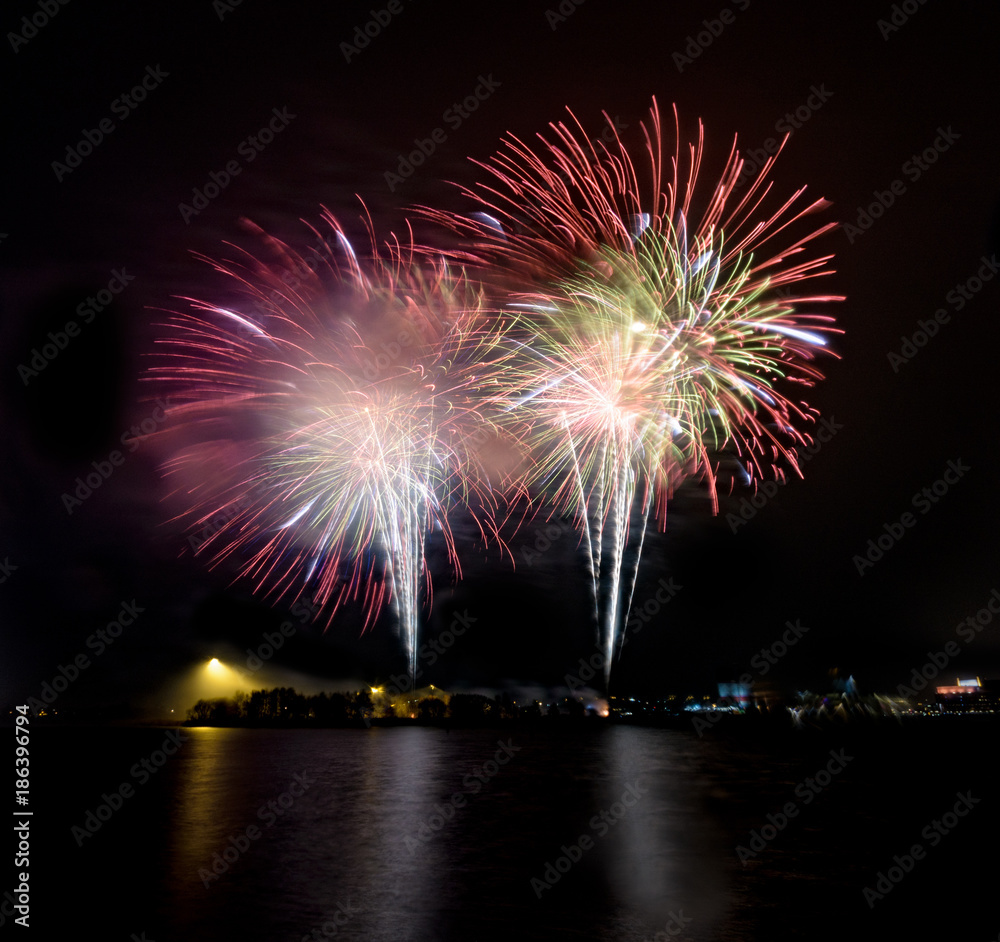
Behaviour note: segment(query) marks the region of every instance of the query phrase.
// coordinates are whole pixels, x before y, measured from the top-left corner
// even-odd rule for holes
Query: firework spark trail
[[[472,241],[452,256],[478,269],[523,339],[517,403],[536,439],[534,483],[557,507],[576,513],[587,538],[607,680],[631,602],[649,513],[664,527],[668,502],[676,486],[689,475],[704,478],[716,510],[721,451],[734,451],[741,473],[755,482],[769,474],[784,475],[785,465],[799,473],[795,448],[811,440],[795,424],[815,421],[815,411],[778,390],[790,382],[808,386],[822,376],[811,361],[833,327],[831,318],[804,309],[839,297],[799,293],[804,282],[830,273],[825,267],[831,256],[802,256],[811,241],[837,225],[832,222],[797,238],[787,231],[800,219],[829,205],[822,199],[801,205],[804,187],[770,209],[772,157],[740,196],[734,191],[743,166],[734,142],[717,185],[703,194],[696,186],[703,155],[704,131],[700,124],[697,143],[683,148],[675,109],[675,150],[668,160],[656,101],[641,126],[646,148],[635,162],[606,112],[610,144],[587,135],[572,112],[568,123],[553,123],[536,150],[512,135],[482,167],[492,180],[462,192],[476,204],[471,216],[421,207],[423,215]],[[630,518],[641,509],[642,524],[629,591],[623,591],[622,569],[628,551]],[[795,286],[786,298],[774,293],[784,286]]]
[[[588,513],[583,517],[583,525],[585,529],[588,570],[591,580],[595,615],[599,611],[601,538],[599,529],[595,540],[594,526],[600,521],[593,521],[593,516]],[[571,451],[571,458],[578,498],[581,506],[586,506],[586,493],[580,468],[579,459],[574,446],[572,435],[564,414],[562,418],[567,442]]]
[[[604,629],[607,647],[605,659],[605,664],[610,666],[615,651],[617,636],[618,615],[622,600],[621,595],[621,580],[623,559],[629,532],[629,520],[635,493],[635,477],[631,466],[623,463],[618,467],[617,478],[612,507],[612,555],[609,567],[611,576],[610,597]]]
[[[508,353],[500,345],[502,323],[486,315],[480,290],[443,262],[428,263],[394,239],[380,252],[370,232],[372,251],[361,259],[334,217],[325,212],[328,237],[309,260],[262,232],[271,257],[266,262],[244,252],[242,262],[209,262],[238,286],[240,300],[225,307],[189,298],[190,313],[173,313],[162,342],[166,355],[149,377],[170,389],[176,403],[163,434],[177,453],[164,469],[176,483],[173,496],[182,501],[181,519],[198,521],[226,509],[228,520],[199,547],[215,566],[228,559],[264,594],[297,599],[310,588],[329,625],[339,607],[360,601],[368,626],[387,604],[396,618],[412,677],[415,671],[422,593],[429,605],[431,584],[424,543],[431,529],[439,531],[456,578],[462,573],[447,514],[457,505],[471,509],[482,537],[499,537],[494,481],[498,473],[483,460],[484,446],[502,436],[502,378]]]
[[[646,496],[643,502],[638,546],[636,552],[628,594],[624,607],[623,623],[627,618],[631,608],[638,576],[639,562],[641,558],[648,524],[648,516],[651,504],[651,492],[647,490]],[[624,630],[618,633],[618,644],[617,651],[608,651],[607,664],[611,663],[612,658],[616,653],[619,657],[625,641]],[[609,637],[614,637],[614,630],[608,632]]]

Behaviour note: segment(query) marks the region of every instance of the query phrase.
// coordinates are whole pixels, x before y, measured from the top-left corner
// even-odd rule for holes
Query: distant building
[[[987,689],[977,677],[969,679],[956,678],[956,685],[937,686],[935,702],[941,713],[1000,712],[1000,700],[996,689]]]
[[[752,695],[752,690],[751,685],[734,682],[720,682],[718,685],[718,693],[720,700],[727,701],[732,701],[741,708],[745,709]]]

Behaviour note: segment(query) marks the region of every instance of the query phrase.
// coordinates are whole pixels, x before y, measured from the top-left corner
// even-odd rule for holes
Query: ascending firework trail
[[[169,392],[173,403],[164,435],[182,439],[165,470],[189,524],[203,532],[209,520],[221,521],[198,549],[215,563],[235,558],[239,574],[273,597],[296,599],[308,591],[328,623],[343,602],[361,600],[369,624],[386,604],[395,613],[413,681],[415,677],[420,603],[429,599],[430,577],[425,565],[425,540],[432,529],[441,534],[456,575],[461,572],[447,512],[456,504],[471,509],[484,535],[497,533],[491,474],[480,459],[501,425],[500,383],[509,354],[499,346],[499,322],[485,315],[481,291],[443,262],[423,263],[408,246],[392,241],[381,252],[375,244],[359,259],[338,222],[327,212],[314,254],[306,258],[266,235],[268,262],[246,254],[240,262],[211,262],[239,288],[239,297],[227,306],[188,299],[191,311],[172,314],[161,342],[165,352],[149,375]]]
[[[589,137],[571,113],[569,123],[552,124],[535,151],[512,135],[482,167],[490,181],[462,191],[477,204],[471,216],[422,207],[422,213],[472,241],[453,256],[478,270],[500,308],[516,316],[510,337],[517,340],[516,392],[510,395],[534,439],[532,482],[558,512],[575,514],[583,530],[607,682],[612,661],[620,649],[649,515],[663,527],[669,498],[679,481],[693,474],[705,478],[715,501],[721,450],[733,451],[746,484],[797,466],[794,448],[811,440],[795,425],[816,420],[814,411],[789,397],[790,384],[809,385],[821,376],[812,363],[816,346],[825,346],[833,318],[810,312],[814,303],[840,299],[804,293],[805,282],[824,274],[830,256],[803,256],[809,242],[837,225],[831,222],[798,238],[786,233],[803,216],[826,207],[824,199],[800,204],[803,188],[768,210],[772,157],[741,194],[738,183],[743,165],[734,142],[720,179],[710,191],[695,187],[703,154],[703,129],[683,156],[675,110],[675,148],[668,160],[656,101],[642,129],[646,145],[634,161],[610,118],[601,139]]]

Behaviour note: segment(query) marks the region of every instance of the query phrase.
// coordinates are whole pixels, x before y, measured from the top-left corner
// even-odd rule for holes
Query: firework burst
[[[430,575],[425,564],[425,542],[430,531],[440,533],[456,576],[461,573],[448,513],[457,503],[472,509],[483,536],[498,534],[493,485],[497,470],[485,460],[502,424],[498,393],[504,364],[499,323],[486,317],[481,291],[445,263],[416,261],[411,245],[392,240],[380,251],[368,226],[372,249],[360,259],[337,220],[327,212],[312,256],[304,257],[254,227],[269,248],[268,262],[245,253],[239,262],[208,261],[238,287],[238,298],[227,306],[187,299],[192,311],[171,316],[160,362],[150,375],[172,395],[169,432],[190,441],[166,466],[190,525],[201,530],[207,520],[223,520],[199,548],[215,565],[229,558],[261,592],[280,598],[298,598],[308,591],[328,622],[347,601],[360,601],[369,625],[386,604],[396,616],[412,676],[415,672],[420,605],[430,597]]]
[[[634,162],[607,114],[611,143],[589,140],[578,121],[554,124],[536,152],[513,136],[483,167],[493,181],[463,192],[478,205],[471,217],[423,207],[423,214],[472,240],[472,247],[455,255],[482,271],[506,310],[515,312],[520,354],[517,399],[536,440],[535,484],[562,511],[575,512],[584,533],[607,678],[622,639],[649,515],[664,525],[668,501],[678,481],[694,474],[706,479],[715,502],[721,451],[731,448],[747,483],[797,467],[795,447],[810,440],[799,426],[815,419],[814,411],[786,394],[789,382],[809,385],[821,376],[813,364],[815,347],[825,345],[833,319],[807,311],[815,303],[839,299],[803,292],[806,281],[825,274],[830,255],[800,258],[811,241],[836,225],[831,222],[795,240],[785,231],[803,216],[826,207],[824,199],[801,204],[804,188],[769,210],[771,159],[741,196],[737,191],[742,164],[734,143],[719,182],[706,193],[696,187],[703,151],[703,128],[683,159],[675,110],[676,148],[666,160],[660,115],[654,99],[648,121],[642,124],[646,148]],[[639,528],[631,577],[622,579],[631,529]]]

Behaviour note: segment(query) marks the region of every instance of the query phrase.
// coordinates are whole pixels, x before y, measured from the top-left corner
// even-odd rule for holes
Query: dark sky
[[[37,4],[16,3],[5,12],[6,193],[0,218],[2,281],[0,412],[5,448],[0,505],[0,607],[4,644],[0,681],[5,703],[36,695],[106,625],[133,598],[143,613],[70,685],[61,703],[155,701],[163,682],[215,653],[237,656],[283,620],[244,584],[183,554],[185,536],[169,524],[154,448],[139,445],[89,499],[68,514],[61,495],[155,411],[138,382],[157,322],[175,295],[212,297],[220,284],[190,252],[219,253],[225,240],[245,241],[240,216],[303,245],[323,204],[348,220],[364,200],[382,231],[399,225],[413,203],[461,208],[450,182],[477,179],[468,157],[485,159],[507,130],[528,139],[570,108],[597,135],[603,109],[634,135],[654,94],[665,109],[676,102],[688,137],[705,122],[705,184],[720,169],[734,137],[752,154],[800,117],[772,175],[779,194],[805,186],[834,204],[825,217],[852,226],[824,238],[837,272],[823,288],[848,298],[835,309],[843,333],[812,399],[836,430],[795,481],[780,488],[745,526],[731,526],[745,493],[727,498],[714,519],[697,493],[680,495],[665,534],[649,538],[635,598],[642,605],[667,576],[683,589],[631,641],[613,678],[621,691],[695,689],[741,673],[795,621],[809,629],[767,679],[813,687],[831,666],[854,671],[864,690],[894,688],[952,639],[961,649],[941,673],[1000,677],[1000,628],[992,623],[968,642],[955,630],[999,589],[994,461],[998,290],[987,261],[1000,251],[995,80],[1000,13],[971,2],[919,5],[905,21],[889,3],[629,2],[451,4],[401,1],[379,34],[357,52],[344,47],[371,18],[372,3],[246,1],[232,5],[204,2],[67,4],[48,23]],[[574,537],[565,534],[532,566],[523,555],[537,535],[527,528],[511,544],[517,567],[466,541],[466,579],[455,587],[438,571],[429,637],[466,610],[476,622],[423,677],[442,685],[510,680],[554,685],[595,647]],[[358,619],[348,612],[325,634],[302,627],[274,660],[314,676],[384,680],[404,667],[388,620],[360,638]],[[415,142],[440,126],[447,138],[412,177],[390,191],[386,176]],[[862,576],[853,558],[909,510],[915,525]],[[80,327],[57,357],[27,381],[19,367],[70,321]],[[183,218],[180,207],[233,159],[241,170],[206,208]],[[497,87],[457,128],[443,115],[487,77]],[[281,133],[250,162],[244,143],[276,113],[286,115]],[[888,357],[940,310],[936,334],[905,363]],[[951,467],[967,468],[934,504],[913,500]],[[56,167],[87,133],[97,142],[75,167]],[[124,281],[111,304],[81,315],[79,305]],[[881,194],[889,206],[872,221],[860,214]],[[144,101],[121,99],[146,78]]]

